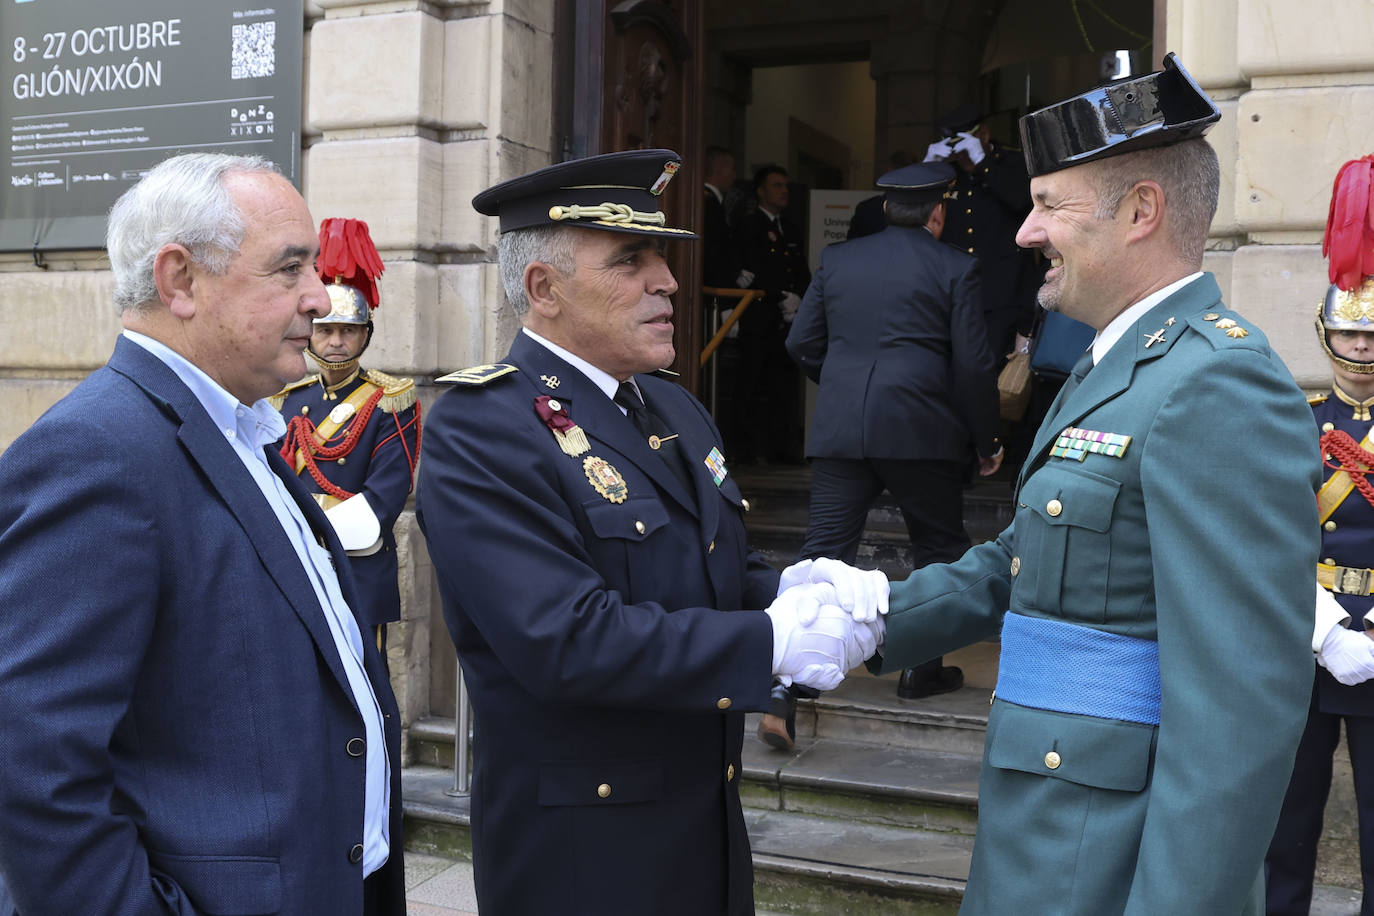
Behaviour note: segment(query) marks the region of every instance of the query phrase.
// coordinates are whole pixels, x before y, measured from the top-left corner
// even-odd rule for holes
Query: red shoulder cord
[[[1324,466],[1337,471],[1345,471],[1354,482],[1355,486],[1370,505],[1374,507],[1374,484],[1370,483],[1367,476],[1374,467],[1374,454],[1361,447],[1352,436],[1341,430],[1333,429],[1322,434],[1320,441],[1320,446],[1324,455],[1330,455],[1336,461],[1324,460]]]
[[[319,469],[316,459],[333,460],[349,454],[356,445],[372,413],[385,392],[379,387],[367,400],[352,421],[342,440],[335,446],[320,445],[316,435],[316,426],[304,415],[296,415],[289,420],[281,457],[289,463],[293,462],[295,453],[299,451],[311,476],[322,492],[342,500],[355,495],[330,482]]]
[[[410,475],[412,492],[414,484],[414,474],[420,446],[422,429],[420,420],[421,416],[421,405],[418,398],[414,404],[414,415],[411,421],[403,425],[397,412],[393,417],[397,430],[378,442],[372,453],[374,457],[386,443],[394,439],[399,439],[401,447],[406,457]],[[414,425],[416,443],[413,451],[404,437],[404,431]]]

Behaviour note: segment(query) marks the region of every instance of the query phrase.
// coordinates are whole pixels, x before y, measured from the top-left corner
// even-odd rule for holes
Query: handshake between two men
[[[889,588],[888,580],[881,571],[856,569],[836,559],[803,560],[783,571],[776,600],[765,610],[773,625],[773,675],[784,684],[794,683],[824,691],[836,688],[850,669],[861,664],[883,646]]]

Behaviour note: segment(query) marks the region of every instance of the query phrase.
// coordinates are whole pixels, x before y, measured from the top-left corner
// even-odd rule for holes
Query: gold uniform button
[[[1062,760],[1060,755],[1057,752],[1051,751],[1045,755],[1044,760],[1046,767],[1052,770],[1057,769],[1061,764]]]
[[[708,546],[708,554],[714,552],[715,548],[715,542],[713,539]]]
[[[1046,511],[1049,516],[1053,517],[1057,517],[1063,512],[1063,506],[1060,500],[1056,499],[1051,499],[1046,506]]]
[[[969,234],[973,234],[973,230],[974,231],[972,227],[968,227],[966,231],[968,235]]]
[[[1324,523],[1323,527],[1325,531],[1330,532],[1337,530],[1337,524],[1333,521],[1328,520],[1328,521]]]
[[[1322,561],[1325,565],[1329,565],[1333,566],[1336,565],[1334,558],[1327,558]]]
[[[346,457],[341,456],[337,460],[337,464],[342,465],[346,464]]]
[[[597,786],[597,794],[599,797],[604,799],[609,797],[611,793],[611,788],[609,784],[604,783]]]
[[[730,708],[732,704],[732,700],[726,696],[718,700],[716,706],[721,710],[726,710]]]
[[[741,499],[741,505],[744,511],[746,512],[750,511],[751,507],[750,501],[747,499]]]
[[[727,778],[727,782],[733,781],[735,774],[735,768],[733,764],[729,764],[727,768],[726,774]]]
[[[968,253],[973,253],[975,249],[971,246],[967,248]]]
[[[301,408],[301,415],[308,415],[310,411],[309,405],[303,405]]]
[[[1330,421],[1323,423],[1321,428],[1323,432],[1328,432],[1334,430],[1334,424]]]
[[[1010,567],[1010,572],[1013,577],[1018,575],[1021,567],[1021,562],[1019,556],[1011,558]]]
[[[635,529],[638,533],[642,535],[646,532],[646,527],[644,523],[640,520],[636,520],[634,525]]]

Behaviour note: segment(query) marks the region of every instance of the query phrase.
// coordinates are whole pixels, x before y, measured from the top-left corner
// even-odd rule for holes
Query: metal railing
[[[471,774],[469,768],[471,709],[463,676],[461,665],[456,663],[455,728],[454,752],[455,774],[453,789],[445,790],[445,794],[451,796],[469,796],[471,787]]]

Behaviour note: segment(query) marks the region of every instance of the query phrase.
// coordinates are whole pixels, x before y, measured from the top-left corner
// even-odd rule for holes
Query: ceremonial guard
[[[1171,53],[1160,71],[1107,84],[1025,116],[1020,125],[1036,205],[1019,231],[1017,243],[1042,250],[1052,266],[1038,295],[1041,304],[1092,326],[1098,332],[1041,424],[1015,486],[1015,520],[996,539],[973,547],[956,563],[929,565],[893,586],[880,674],[983,639],[1000,636],[998,679],[990,710],[979,788],[979,819],[962,916],[1161,916],[1167,914],[1258,916],[1264,908],[1263,863],[1306,717],[1312,674],[1311,642],[1319,476],[1309,408],[1288,370],[1257,327],[1223,304],[1217,282],[1201,266],[1221,181],[1216,153],[1203,136],[1222,114]]]
[[[378,646],[385,656],[385,623],[400,620],[400,599],[394,526],[411,491],[420,442],[420,409],[413,380],[397,378],[358,364],[373,334],[372,312],[380,303],[377,281],[384,268],[364,221],[329,217],[319,225],[320,253],[316,266],[330,296],[331,313],[315,320],[308,352],[321,371],[281,390],[271,401],[289,422],[281,453],[311,490],[347,550],[361,599],[355,611],[360,621],[374,627]]]
[[[1025,160],[1021,151],[993,140],[982,108],[968,104],[944,116],[942,129],[948,138],[930,145],[925,161],[947,161],[956,167],[956,183],[949,193],[943,241],[980,259],[983,282],[984,310],[990,348],[999,359],[1012,351],[1015,334],[1031,335],[1035,316],[1035,290],[1039,279],[1033,253],[1018,246],[1015,240],[1018,228],[1032,206]]]
[[[1317,333],[1334,371],[1332,391],[1311,399],[1323,459],[1325,480],[1317,499],[1321,536],[1321,559],[1316,568],[1318,598],[1312,647],[1317,663],[1308,718],[1277,827],[1267,857],[1267,916],[1306,916],[1310,909],[1318,849],[1332,776],[1333,758],[1344,722],[1357,806],[1359,859],[1363,888],[1362,916],[1374,915],[1374,680],[1374,640],[1369,639],[1374,582],[1374,487],[1367,477],[1374,464],[1374,296],[1374,211],[1374,155],[1345,163],[1336,179],[1323,248],[1329,259],[1330,284],[1318,313]]]

